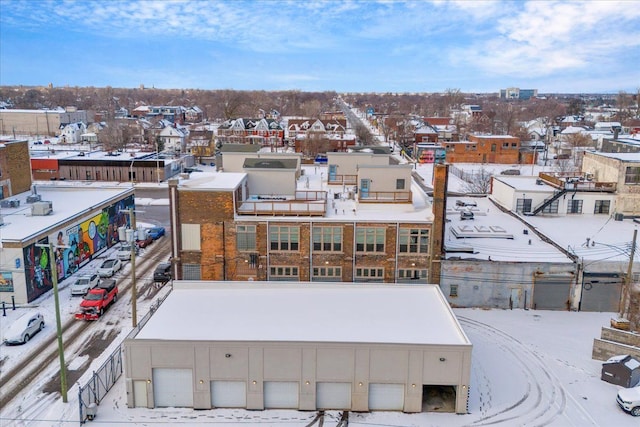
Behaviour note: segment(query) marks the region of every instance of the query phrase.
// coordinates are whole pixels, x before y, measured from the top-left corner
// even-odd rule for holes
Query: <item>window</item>
[[[596,200],[595,205],[594,213],[597,214],[609,214],[610,210],[610,201],[608,200]]]
[[[342,281],[342,268],[338,266],[323,266],[321,267],[313,267],[313,280],[328,281]]]
[[[396,189],[399,190],[404,190],[405,188],[405,179],[397,179],[396,182]]]
[[[184,222],[181,226],[181,241],[182,250],[192,250],[199,251],[201,248],[200,243],[200,224],[184,224]]]
[[[513,148],[517,148],[518,144],[516,143],[511,143],[511,147]]]
[[[201,268],[200,264],[182,264],[182,280],[201,280]]]
[[[429,229],[399,229],[399,253],[415,253],[428,254],[428,245]]]
[[[557,200],[555,200],[544,208],[543,208],[542,212],[545,213],[557,214],[558,212],[559,201]],[[545,203],[548,200],[550,199],[545,199]]]
[[[256,225],[236,225],[236,242],[238,251],[256,251]]]
[[[628,167],[626,168],[625,179],[625,184],[640,184],[640,167]]]
[[[491,152],[496,152],[496,144],[491,144]]]
[[[516,210],[517,213],[520,213],[531,212],[532,199],[528,199],[522,198],[524,199],[517,199]]]
[[[384,279],[384,268],[379,268],[358,267],[356,270],[356,274],[355,281],[365,281],[382,282]]]
[[[450,287],[450,291],[449,296],[452,297],[458,297],[458,285],[456,284],[451,284]]]
[[[407,282],[420,282],[425,283],[428,277],[428,269],[398,269],[398,282],[404,283]]]
[[[582,209],[583,201],[581,200],[569,200],[569,201],[567,205],[567,213],[570,214],[578,214],[582,213]]]
[[[383,253],[385,250],[385,235],[386,229],[379,227],[369,227],[365,228],[357,228],[356,235],[356,252],[372,252]]]
[[[313,251],[325,251],[338,252],[342,251],[342,227],[313,227]]]
[[[290,280],[295,281],[299,280],[299,270],[297,266],[271,266],[270,269],[270,280],[279,281],[277,280],[285,281]]]
[[[475,145],[466,145],[465,148],[466,151],[475,151],[477,150],[477,146]]]
[[[283,226],[271,226],[269,231],[270,245],[270,250],[281,251],[299,251],[299,227]]]
[[[509,143],[505,143],[507,142],[503,143],[502,144],[502,148],[507,148],[509,147]]]

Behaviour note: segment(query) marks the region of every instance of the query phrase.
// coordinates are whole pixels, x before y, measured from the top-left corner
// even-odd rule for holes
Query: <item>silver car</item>
[[[71,287],[71,295],[76,296],[84,296],[89,290],[94,288],[100,283],[100,279],[98,273],[92,273],[92,274],[80,276],[74,283]]]
[[[8,344],[25,344],[38,332],[44,329],[45,324],[43,316],[38,312],[34,313],[29,313],[22,316],[18,319],[9,327],[4,336],[4,342]]]
[[[121,269],[122,265],[121,261],[116,258],[112,259],[108,259],[104,261],[100,266],[97,271],[100,277],[106,278],[107,277],[111,277],[117,272]]]

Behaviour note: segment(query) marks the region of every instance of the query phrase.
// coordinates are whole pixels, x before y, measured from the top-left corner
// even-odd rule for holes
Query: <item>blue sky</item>
[[[190,1],[92,1],[0,0],[0,85],[27,85],[140,87],[257,90],[284,90],[356,92],[441,92],[451,88],[467,92],[494,92],[510,86],[538,89],[541,93],[558,92],[582,93],[636,91],[640,88],[640,1],[431,1],[340,1],[336,0]]]

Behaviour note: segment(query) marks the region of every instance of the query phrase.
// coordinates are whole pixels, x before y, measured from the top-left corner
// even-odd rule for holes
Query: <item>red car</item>
[[[136,240],[136,243],[139,248],[144,248],[148,246],[152,243],[153,243],[153,238],[150,236],[148,236],[144,239],[140,240]]]

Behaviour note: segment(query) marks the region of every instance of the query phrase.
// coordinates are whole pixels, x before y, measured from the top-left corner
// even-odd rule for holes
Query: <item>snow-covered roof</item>
[[[129,183],[121,187],[113,184],[97,183],[93,185],[89,185],[82,182],[63,182],[56,181],[33,185],[42,201],[52,201],[52,213],[42,216],[31,216],[31,204],[26,203],[27,197],[33,193],[31,191],[12,196],[8,199],[21,201],[19,207],[2,208],[1,212],[4,222],[1,231],[2,241],[22,241],[38,235],[42,232],[68,221],[72,217],[80,215],[91,210],[107,201],[125,197],[127,193],[133,194],[132,189]]]
[[[423,344],[471,346],[470,343],[437,285],[379,285],[343,283],[312,283],[237,282],[175,281],[173,291],[134,339],[214,341],[256,341]]]
[[[590,152],[589,154],[615,159],[630,163],[640,162],[640,153],[616,153],[594,152]]]

